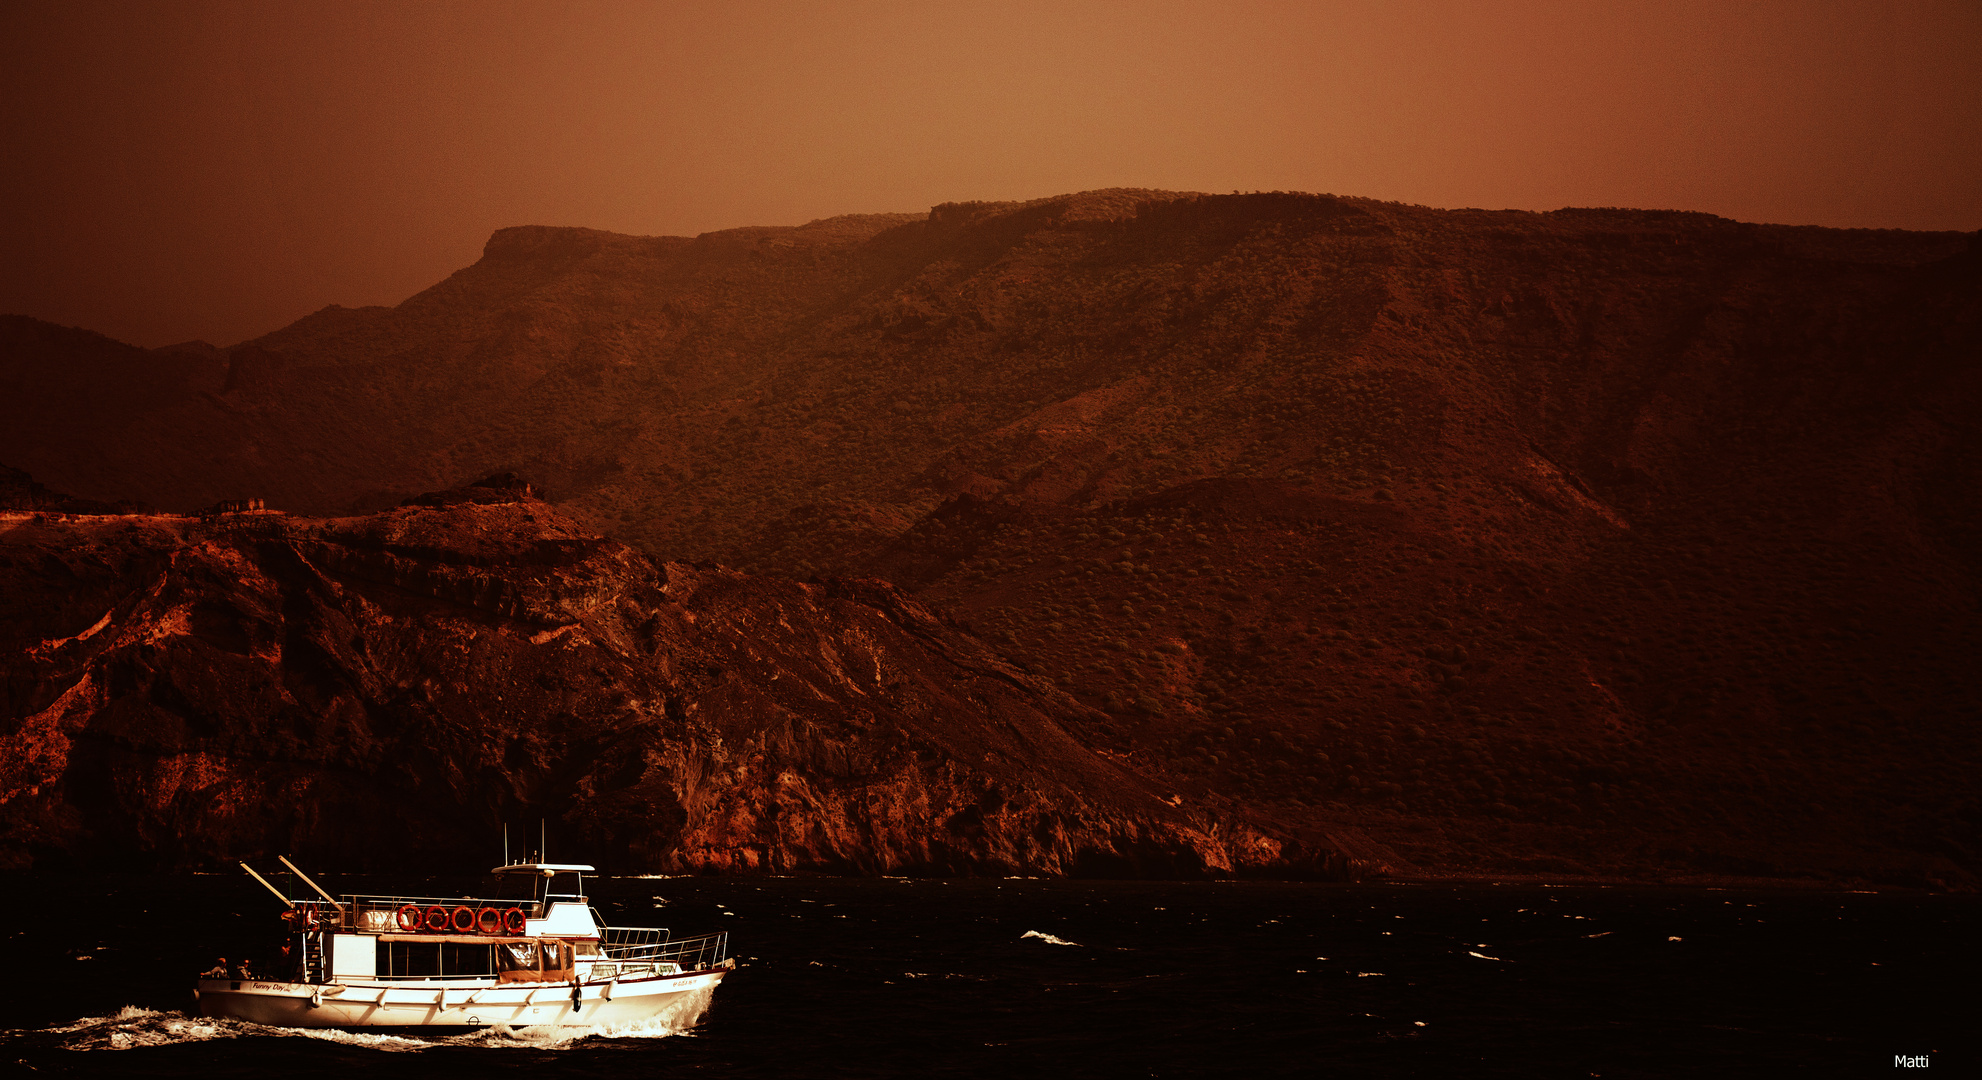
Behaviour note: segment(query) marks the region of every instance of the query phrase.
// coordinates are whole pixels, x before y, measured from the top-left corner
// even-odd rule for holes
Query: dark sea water
[[[7,1027],[0,1035],[0,1074],[249,1078],[406,1075],[818,1077],[1027,1076],[1482,1076],[1893,1075],[1895,1054],[1932,1054],[1931,1074],[1973,1074],[1981,904],[1975,897],[1563,887],[776,879],[599,879],[592,898],[614,924],[666,925],[679,934],[727,928],[741,963],[693,1028],[572,1037],[527,1031],[432,1040],[276,1030],[189,1016],[193,976],[274,917],[276,902],[245,876],[99,877],[10,874],[5,882]],[[474,893],[473,879],[328,878],[332,892]]]

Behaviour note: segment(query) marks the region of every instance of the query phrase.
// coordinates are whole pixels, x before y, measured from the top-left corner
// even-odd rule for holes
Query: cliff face
[[[1095,714],[880,581],[796,583],[668,562],[583,532],[534,498],[486,489],[367,517],[319,520],[247,512],[203,520],[134,516],[58,520],[16,513],[0,520],[6,737],[0,748],[0,860],[15,866],[107,857],[175,868],[295,850],[345,867],[472,866],[489,858],[498,825],[548,818],[555,847],[622,870],[1195,876],[1253,872],[1348,875],[1355,867],[1325,842],[1304,844],[1181,804],[1068,735]]]
[[[318,515],[376,508],[506,468],[539,483],[560,514],[659,559],[714,560],[753,574],[892,580],[1085,708],[1061,730],[1169,794],[1308,837],[1354,824],[1420,867],[1677,875],[1715,871],[1956,884],[1982,868],[1982,736],[1982,424],[1982,249],[1972,235],[1788,228],[1652,210],[1446,211],[1327,196],[1101,192],[675,239],[532,227],[496,233],[480,261],[394,308],[330,309],[231,349],[136,350],[86,333],[0,318],[0,458],[63,490],[184,510],[241,497]],[[514,586],[470,582],[500,605],[527,602]]]

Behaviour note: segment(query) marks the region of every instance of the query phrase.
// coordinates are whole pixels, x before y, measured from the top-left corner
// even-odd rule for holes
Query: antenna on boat
[[[547,862],[547,819],[540,818],[540,846],[538,856],[539,862]]]
[[[245,862],[238,863],[247,873],[280,899],[289,908],[293,909],[296,903],[289,899],[279,890],[245,863]]]
[[[509,865],[509,849],[507,825],[505,821],[502,826],[503,836],[503,856],[502,865],[506,866]]]
[[[344,907],[285,857],[278,856],[279,861],[287,867],[336,909],[341,917],[345,914]]]

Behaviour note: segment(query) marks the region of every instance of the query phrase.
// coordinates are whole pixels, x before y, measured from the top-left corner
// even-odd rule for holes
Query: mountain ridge
[[[876,575],[896,579],[1105,716],[1081,737],[1180,792],[1222,797],[1295,828],[1353,823],[1422,867],[1525,860],[1645,873],[1711,865],[1956,881],[1973,872],[1982,813],[1957,774],[1976,761],[1973,715],[1982,450],[1976,432],[1982,254],[1973,235],[1755,225],[1675,210],[1451,211],[1292,193],[1220,196],[1113,191],[670,239],[542,230],[493,234],[485,258],[393,309],[316,316],[215,357],[160,358],[155,390],[119,398],[74,379],[33,393],[43,438],[0,435],[0,457],[61,488],[182,508],[251,495],[313,514],[372,509],[503,469],[535,479],[564,513],[657,555],[791,577]],[[33,386],[56,353],[8,347],[0,377]]]

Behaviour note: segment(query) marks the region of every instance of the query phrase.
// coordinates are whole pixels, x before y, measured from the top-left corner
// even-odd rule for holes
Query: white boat
[[[243,864],[287,905],[281,952],[263,962],[275,969],[260,974],[251,966],[209,972],[196,983],[200,1014],[282,1027],[469,1031],[496,1026],[622,1027],[668,1016],[671,1027],[692,1025],[735,962],[728,954],[726,932],[673,940],[663,928],[607,927],[585,897],[584,878],[593,866],[528,861],[496,867],[499,899],[351,895],[335,900],[285,859],[281,860],[322,898],[293,901]]]

